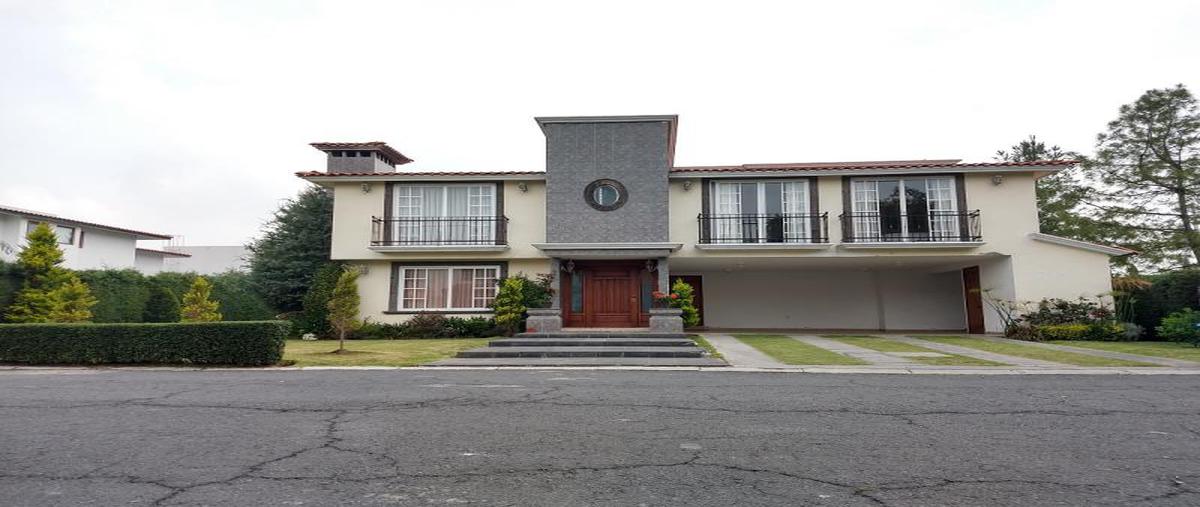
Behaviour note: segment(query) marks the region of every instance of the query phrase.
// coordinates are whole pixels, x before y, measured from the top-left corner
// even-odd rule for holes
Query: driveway
[[[6,505],[152,504],[171,505],[863,505],[1198,505],[1200,497],[1200,378],[1189,376],[962,376],[810,375],[790,373],[618,371],[238,371],[18,370],[0,372],[0,497]]]

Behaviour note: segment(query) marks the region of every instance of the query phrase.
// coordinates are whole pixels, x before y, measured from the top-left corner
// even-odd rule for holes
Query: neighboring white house
[[[180,271],[178,270],[169,269],[168,264],[170,262],[182,259],[187,259],[189,255],[184,253],[140,247],[136,249],[135,262],[135,269],[146,275],[153,275],[165,271]]]
[[[161,267],[162,255],[138,248],[137,240],[169,240],[173,236],[106,225],[8,206],[0,205],[0,261],[14,262],[24,243],[26,234],[39,223],[46,223],[52,227],[58,236],[60,245],[64,253],[64,266],[71,269],[126,269],[153,270],[156,262]]]
[[[683,167],[674,165],[677,117],[671,116],[537,118],[546,139],[546,171],[427,172],[396,167],[411,161],[384,143],[314,143],[327,157],[327,171],[298,172],[299,177],[331,189],[335,193],[331,257],[360,266],[361,317],[377,322],[399,322],[421,313],[487,315],[500,278],[513,274],[550,274],[559,293],[552,304],[564,328],[647,327],[653,292],[680,277],[695,287],[704,325],[714,328],[1001,331],[1001,317],[984,303],[984,298],[1030,301],[1051,298],[1097,297],[1111,291],[1109,260],[1133,251],[1046,235],[1039,231],[1035,189],[1036,179],[1071,166],[1073,161],[963,163],[958,160],[759,164]]]
[[[170,272],[193,272],[204,275],[223,273],[229,271],[246,271],[250,251],[244,246],[235,245],[231,246],[167,246],[162,249],[173,256],[164,257],[162,270]]]

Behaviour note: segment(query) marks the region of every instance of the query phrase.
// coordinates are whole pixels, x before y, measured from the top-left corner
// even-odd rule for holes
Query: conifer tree
[[[181,311],[181,322],[213,322],[222,320],[222,316],[218,311],[219,303],[210,299],[212,288],[211,283],[203,277],[197,276],[183,298],[183,305]]]
[[[504,331],[506,335],[511,336],[518,331],[527,309],[524,303],[524,279],[519,277],[510,277],[503,280],[493,303],[496,325]]]
[[[58,239],[53,230],[43,222],[28,233],[25,245],[18,256],[18,264],[24,279],[22,287],[4,316],[10,322],[34,323],[41,322],[88,322],[92,316],[90,309],[97,302],[86,285],[73,273],[60,266],[64,260],[63,253],[58,244]]]
[[[344,352],[344,343],[347,333],[356,329],[361,325],[358,319],[360,300],[357,284],[359,271],[352,267],[344,269],[338,279],[328,303],[328,317],[330,325],[338,333],[339,345],[337,352]]]

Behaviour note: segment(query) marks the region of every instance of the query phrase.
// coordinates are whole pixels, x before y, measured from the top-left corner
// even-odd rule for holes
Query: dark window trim
[[[847,175],[842,177],[843,216],[848,216],[853,213],[852,186],[851,182],[856,179],[879,179],[896,178],[894,179],[937,177],[952,177],[954,182],[956,195],[956,203],[959,214],[968,212],[965,188],[965,173],[906,173],[900,174],[857,176]],[[850,221],[842,219],[842,240],[852,235]],[[969,217],[964,214],[960,219],[960,231],[969,230]]]
[[[613,179],[598,179],[588,184],[583,191],[583,196],[586,203],[593,208],[600,211],[612,211],[621,208],[628,200],[628,189],[620,182]],[[618,193],[616,202],[610,205],[604,205],[598,202],[594,198],[595,190],[601,185],[606,185],[614,187]]]
[[[509,264],[507,260],[497,260],[481,259],[469,261],[393,261],[390,268],[389,297],[388,309],[382,313],[387,314],[417,314],[430,313],[450,314],[454,313],[463,314],[478,314],[491,313],[491,311],[448,309],[444,310],[430,309],[399,309],[399,274],[402,267],[436,266],[441,267],[495,265],[499,267],[499,281],[508,277]]]
[[[710,178],[702,179],[702,205],[704,214],[716,214],[711,198],[711,188],[715,183],[736,182],[765,182],[806,180],[808,184],[809,202],[809,213],[815,216],[820,214],[819,192],[818,188],[819,182],[817,176],[794,176],[792,177],[765,177],[735,178]]]
[[[494,184],[496,188],[495,201],[495,217],[504,217],[504,180],[498,180],[466,181],[458,180],[430,180],[432,181],[408,182],[388,182],[385,189],[384,208],[383,213],[380,215],[389,220],[393,218],[394,205],[394,188],[398,185],[483,185]]]

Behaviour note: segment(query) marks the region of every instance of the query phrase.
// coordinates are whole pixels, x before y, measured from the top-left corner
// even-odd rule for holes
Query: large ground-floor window
[[[500,270],[500,266],[487,265],[483,266],[402,266],[398,268],[397,299],[399,310],[473,310],[488,311],[495,297]]]

